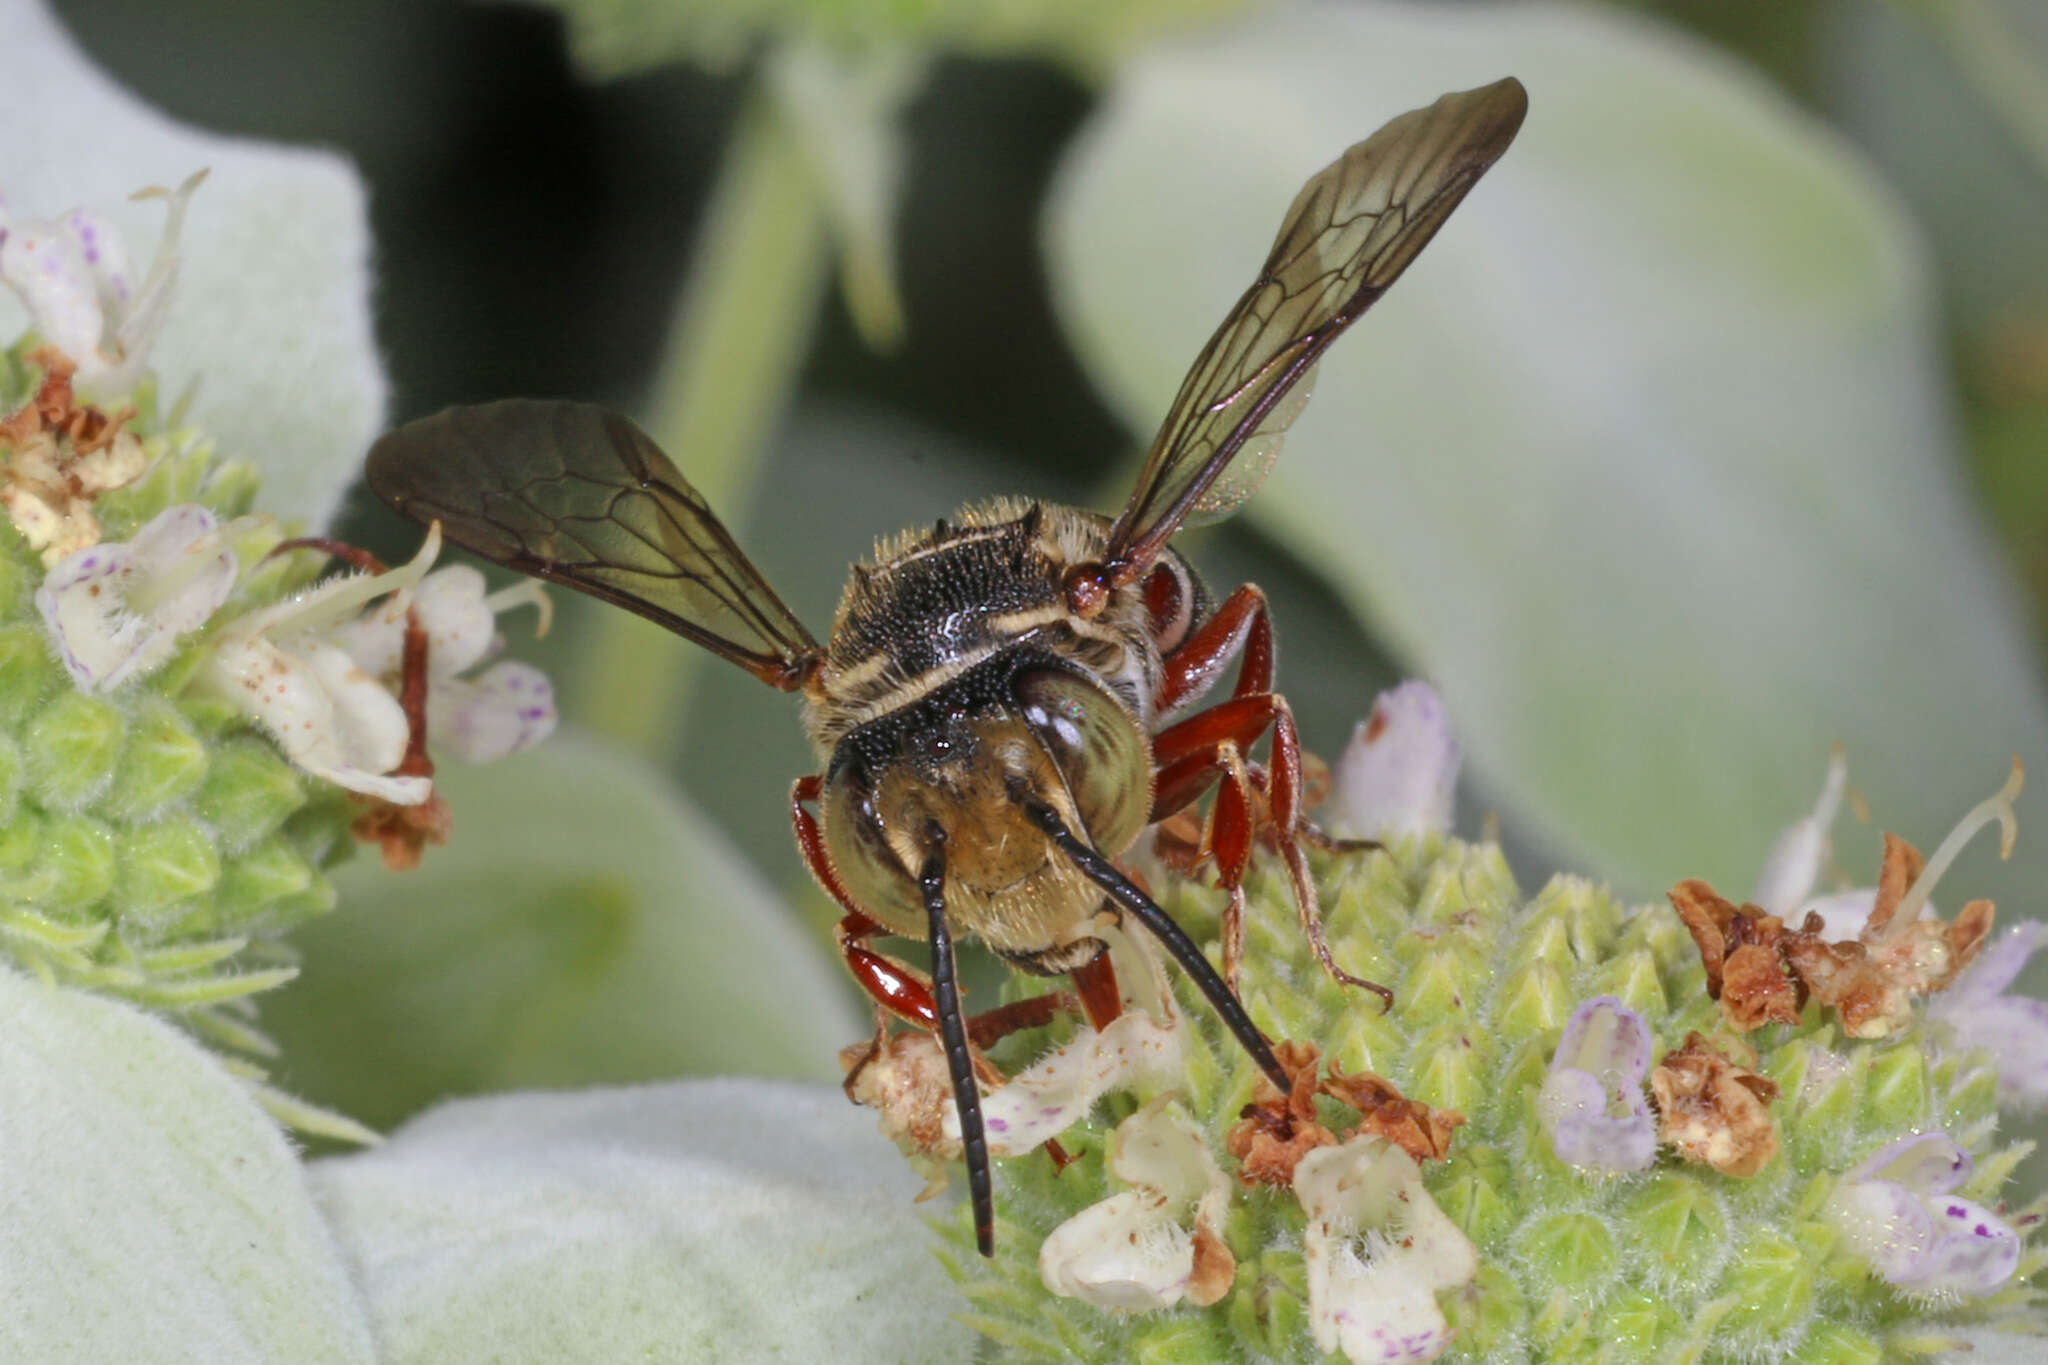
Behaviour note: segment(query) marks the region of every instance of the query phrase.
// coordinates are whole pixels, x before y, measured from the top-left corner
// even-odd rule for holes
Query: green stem
[[[739,530],[759,463],[757,457],[794,384],[818,310],[828,266],[825,208],[815,172],[772,94],[759,84],[748,94],[713,193],[651,397],[650,432],[729,527]],[[605,611],[571,684],[574,710],[598,731],[643,752],[658,756],[674,748],[700,651],[646,621],[621,611]]]

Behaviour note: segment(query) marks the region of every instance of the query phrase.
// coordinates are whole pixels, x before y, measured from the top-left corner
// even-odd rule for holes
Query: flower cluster
[[[344,545],[288,539],[289,527],[251,510],[257,483],[251,467],[220,457],[205,436],[161,414],[144,366],[172,295],[184,207],[203,177],[191,176],[169,199],[169,221],[149,272],[135,284],[120,239],[104,221],[80,211],[49,222],[0,220],[0,279],[27,304],[33,330],[0,353],[0,749],[0,945],[36,973],[172,1010],[203,1035],[260,1056],[269,1044],[250,1022],[249,997],[295,974],[277,933],[334,900],[323,870],[350,847],[350,827],[401,866],[447,832],[426,749],[478,762],[520,750],[548,734],[555,715],[546,677],[524,664],[502,661],[466,677],[501,647],[497,613],[543,600],[528,586],[492,596],[470,568],[432,570],[437,534],[411,563],[389,572]],[[335,553],[366,570],[316,582]]]
[[[1847,1362],[1943,1348],[1965,1324],[2016,1320],[2044,1258],[2025,1244],[2039,1213],[2001,1208],[1997,1191],[2026,1149],[1991,1145],[1998,1096],[2035,1086],[2048,1058],[2034,1003],[2003,996],[2035,932],[1989,940],[1990,907],[1965,907],[1966,933],[1923,913],[1933,881],[1974,828],[2009,820],[2017,781],[1969,817],[1926,868],[1897,840],[1863,914],[1831,925],[1806,913],[1844,781],[1838,761],[1816,815],[1787,833],[1765,870],[1777,916],[1683,887],[1669,906],[1622,907],[1600,887],[1563,875],[1525,899],[1497,849],[1447,836],[1456,754],[1434,696],[1412,684],[1383,700],[1338,769],[1331,824],[1384,839],[1385,847],[1319,855],[1317,870],[1331,944],[1343,964],[1396,987],[1393,1008],[1332,982],[1302,941],[1280,867],[1255,877],[1241,995],[1296,1083],[1280,1097],[1179,983],[1163,1002],[1133,989],[1112,1032],[1135,1018],[1156,1044],[1139,1065],[1103,1066],[1103,1036],[1078,1027],[1047,1053],[1044,1034],[1025,1030],[988,1050],[1019,1074],[983,1098],[989,1114],[1038,1113],[1044,1078],[1089,1057],[1089,1080],[1021,1139],[991,1141],[1000,1156],[996,1261],[971,1256],[959,1219],[947,1263],[971,1303],[967,1321],[1019,1359],[1504,1360],[1702,1357]],[[899,1034],[882,1054],[930,1053],[919,1095],[930,1123],[906,1124],[897,1091],[856,1079],[855,1096],[882,1108],[893,1137],[931,1164],[958,1157],[943,1069],[928,1039]],[[1754,1018],[1728,1007],[1730,964],[1752,947],[1791,984]],[[1196,934],[1215,932],[1219,894],[1163,871],[1152,878],[1163,904]],[[1812,960],[1849,960],[1850,990],[1782,945],[1804,933]],[[1115,937],[1119,978],[1147,979],[1136,944]],[[2029,1021],[1995,1057],[1978,1047],[1987,1027]]]

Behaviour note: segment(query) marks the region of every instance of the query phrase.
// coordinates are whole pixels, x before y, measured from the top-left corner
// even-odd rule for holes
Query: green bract
[[[1562,876],[1525,898],[1496,847],[1430,836],[1377,851],[1320,858],[1317,877],[1338,962],[1395,988],[1395,1007],[1331,983],[1306,949],[1282,875],[1253,882],[1242,996],[1269,1037],[1314,1042],[1344,1073],[1377,1072],[1411,1100],[1461,1112],[1446,1160],[1425,1162],[1422,1185],[1435,1203],[1477,1251],[1477,1274],[1437,1296],[1452,1333],[1443,1359],[1484,1361],[1795,1360],[1847,1364],[1953,1349],[1967,1325],[2016,1316],[2045,1257],[2028,1248],[2009,1284],[1984,1298],[1915,1295],[1886,1284],[1838,1235],[1825,1212],[1864,1160],[1905,1135],[1944,1132],[1976,1157],[1959,1197],[1994,1207],[2007,1175],[2032,1144],[1995,1144],[1995,1074],[1985,1053],[1940,1051],[1923,1022],[1884,1042],[1848,1042],[1813,1003],[1796,1026],[1768,1026],[1742,1040],[1722,1027],[1694,942],[1668,906],[1625,907],[1594,883]],[[1079,1159],[1062,1171],[1035,1152],[998,1166],[998,1258],[975,1257],[965,1219],[955,1218],[948,1264],[974,1307],[967,1320],[1016,1359],[1168,1361],[1317,1361],[1306,1213],[1294,1190],[1234,1182],[1222,1234],[1237,1264],[1234,1282],[1214,1307],[1119,1313],[1051,1293],[1042,1282],[1041,1244],[1083,1209],[1128,1186],[1104,1169],[1111,1134],[1149,1100],[1189,1116],[1221,1171],[1237,1172],[1224,1141],[1254,1097],[1257,1070],[1216,1026],[1195,992],[1176,988],[1189,1036],[1179,1071],[1111,1099],[1060,1140]],[[1668,1145],[1613,1170],[1562,1162],[1538,1102],[1573,1011],[1604,996],[1647,1023],[1659,1061],[1697,1031],[1733,1056],[1754,1047],[1753,1070],[1779,1088],[1766,1108],[1780,1144],[1756,1174],[1742,1179],[1681,1160]],[[1386,1303],[1401,1235],[1360,1225],[1348,1250],[1381,1275],[1370,1303]],[[1199,936],[1214,932],[1218,895],[1171,878],[1161,902]],[[1320,1121],[1341,1137],[1360,1121],[1346,1105],[1318,1099]],[[1638,1072],[1622,1083],[1649,1124]]]

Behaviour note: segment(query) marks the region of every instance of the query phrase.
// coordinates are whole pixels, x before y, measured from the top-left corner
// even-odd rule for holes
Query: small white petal
[[[134,284],[126,246],[117,228],[100,214],[84,209],[76,209],[65,216],[64,226],[77,246],[92,276],[103,315],[118,318],[124,314],[133,296]]]
[[[1369,719],[1359,724],[1336,769],[1328,815],[1332,832],[1348,837],[1377,839],[1445,832],[1450,828],[1454,792],[1461,754],[1438,694],[1426,683],[1411,680],[1378,696]]]
[[[236,630],[223,634],[208,665],[214,685],[271,734],[288,758],[306,771],[342,787],[401,805],[420,804],[432,793],[430,778],[385,776],[403,757],[410,730],[399,702],[337,646],[314,641],[291,653],[263,634]]]
[[[496,644],[495,612],[486,599],[486,584],[483,574],[469,565],[453,565],[428,574],[413,594],[413,605],[429,638],[429,671],[432,678],[450,677],[465,672],[488,657]]]
[[[1867,1263],[1878,1276],[1897,1285],[1910,1276],[1936,1239],[1932,1219],[1925,1202],[1894,1182],[1879,1180],[1847,1180],[1838,1188],[1823,1209],[1823,1217],[1836,1231],[1844,1248]]]
[[[60,224],[29,222],[12,226],[0,238],[0,281],[12,287],[29,312],[31,325],[43,340],[74,361],[82,373],[96,364],[105,321],[90,267],[72,236]]]
[[[218,534],[218,524],[210,510],[194,505],[177,505],[157,515],[129,542],[107,542],[69,554],[52,567],[34,598],[74,684],[88,692],[106,691],[151,671],[170,658],[179,637],[205,624],[228,598],[238,571],[237,559]]]
[[[1218,1236],[1231,1186],[1194,1125],[1155,1102],[1127,1118],[1111,1138],[1110,1170],[1132,1188],[1088,1207],[1058,1226],[1041,1245],[1038,1270],[1048,1291],[1119,1312],[1154,1311],[1174,1306],[1186,1295],[1195,1269],[1195,1234],[1186,1220],[1193,1209],[1195,1224]]]
[[[1339,1146],[1312,1150],[1297,1165],[1293,1187],[1309,1216],[1303,1245],[1309,1290],[1311,1322],[1317,1344],[1324,1351],[1340,1351],[1356,1365],[1366,1362],[1424,1361],[1436,1358],[1449,1345],[1452,1335],[1434,1295],[1468,1282],[1478,1270],[1476,1249],[1426,1192],[1415,1160],[1382,1137],[1359,1136]]]
[[[471,763],[491,762],[532,747],[548,737],[556,727],[557,713],[551,682],[537,667],[510,660],[494,665],[473,681],[453,678],[433,680],[428,692],[428,732],[432,749]]]
[[[1088,1028],[983,1098],[981,1106],[989,1149],[1000,1157],[1029,1152],[1083,1118],[1104,1093],[1170,1076],[1179,1059],[1180,1039],[1178,1028],[1157,1024],[1149,1015],[1135,1011],[1122,1015],[1099,1033]],[[959,1142],[958,1114],[950,1106],[942,1122],[947,1140]]]
[[[1785,918],[1810,897],[1828,855],[1831,831],[1846,784],[1846,762],[1840,748],[1833,753],[1814,812],[1791,825],[1780,837],[1767,859],[1750,900],[1768,913]]]
[[[1806,900],[1788,920],[1797,925],[1809,914],[1818,914],[1822,921],[1820,933],[1827,942],[1846,942],[1860,937],[1875,906],[1876,888],[1860,888]]]
[[[1055,1228],[1042,1243],[1039,1258],[1040,1278],[1049,1292],[1106,1309],[1127,1312],[1155,1311],[1173,1306],[1181,1300],[1193,1270],[1192,1234],[1171,1216],[1169,1203],[1156,1191],[1133,1188],[1090,1206]]]

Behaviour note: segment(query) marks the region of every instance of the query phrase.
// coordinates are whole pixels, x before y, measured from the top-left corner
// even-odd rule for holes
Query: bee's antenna
[[[977,1246],[984,1258],[994,1255],[993,1204],[989,1157],[979,1102],[979,1093],[959,998],[954,954],[944,902],[943,832],[932,830],[930,849],[919,879],[928,920],[933,994],[955,1099],[975,1221]]]
[[[1187,933],[1162,909],[1100,853],[1073,834],[1057,811],[1033,796],[1018,797],[1027,816],[1073,861],[1077,868],[1145,926],[1161,942],[1208,999],[1232,1035],[1284,1096],[1292,1083],[1239,1000]]]

